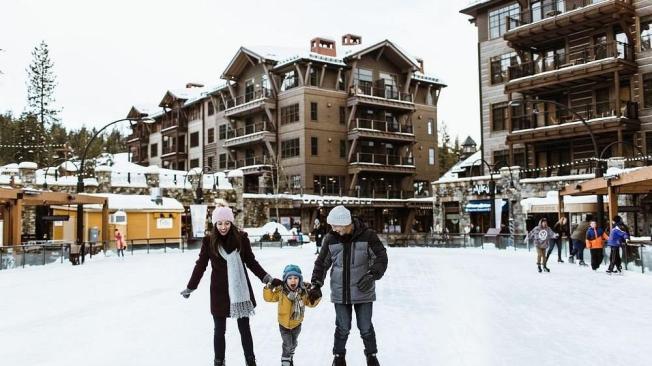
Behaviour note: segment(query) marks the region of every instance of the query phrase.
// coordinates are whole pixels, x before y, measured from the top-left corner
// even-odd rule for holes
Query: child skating
[[[310,302],[306,288],[309,284],[303,282],[303,277],[300,268],[291,264],[285,267],[283,274],[283,284],[274,288],[268,284],[263,291],[263,297],[266,302],[278,302],[278,319],[282,342],[282,349],[281,366],[293,366],[293,356],[298,343],[298,337],[301,331],[301,326],[304,316],[305,306],[314,307],[319,303],[320,299]]]

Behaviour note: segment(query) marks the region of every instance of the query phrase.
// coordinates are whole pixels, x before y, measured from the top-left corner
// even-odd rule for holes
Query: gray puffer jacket
[[[376,300],[375,284],[370,290],[363,292],[358,289],[357,282],[367,273],[371,273],[376,281],[380,279],[386,271],[388,261],[386,249],[374,231],[368,228],[358,219],[353,219],[354,226],[352,234],[343,236],[331,231],[324,237],[319,255],[316,260],[312,276],[312,283],[322,286],[326,275],[326,271],[330,268],[331,301],[338,304],[352,304],[372,302]]]

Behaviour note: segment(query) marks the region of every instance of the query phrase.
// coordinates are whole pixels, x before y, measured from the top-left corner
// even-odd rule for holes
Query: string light
[[[52,147],[65,147],[68,145],[64,144],[47,144],[27,145],[18,145],[14,144],[10,145],[0,144],[0,148],[31,148]]]

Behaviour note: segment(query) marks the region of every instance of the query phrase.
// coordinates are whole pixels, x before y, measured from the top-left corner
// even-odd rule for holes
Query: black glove
[[[372,273],[371,272],[367,272],[357,283],[357,285],[360,291],[365,292],[369,291],[373,286],[375,279]]]
[[[311,288],[308,291],[308,299],[310,303],[314,303],[314,302],[322,297],[322,293],[320,289],[320,286],[316,284],[312,284]]]
[[[269,283],[272,288],[278,287],[283,285],[283,281],[277,278],[273,278]]]

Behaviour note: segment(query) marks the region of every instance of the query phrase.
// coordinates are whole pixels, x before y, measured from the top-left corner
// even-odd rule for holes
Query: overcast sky
[[[340,41],[341,35],[348,33],[361,35],[364,43],[389,38],[411,53],[424,59],[426,73],[441,77],[448,85],[440,96],[438,120],[446,122],[452,135],[459,135],[462,141],[468,134],[479,142],[477,43],[476,28],[458,11],[468,5],[469,0],[363,0],[332,0],[326,1],[304,0],[267,1],[251,0],[222,1],[214,0],[122,0],[104,1],[82,0],[2,0],[0,28],[0,101],[0,114],[9,111],[19,115],[24,109],[26,98],[26,69],[30,62],[32,49],[42,40],[48,42],[58,81],[56,92],[57,103],[62,110],[61,119],[68,127],[101,126],[115,119],[124,118],[132,104],[158,104],[167,89],[180,88],[190,81],[213,85],[218,83],[222,71],[241,45],[267,45],[309,48],[309,40],[315,36],[327,36]]]

